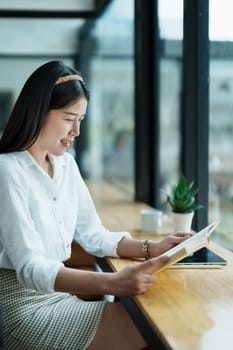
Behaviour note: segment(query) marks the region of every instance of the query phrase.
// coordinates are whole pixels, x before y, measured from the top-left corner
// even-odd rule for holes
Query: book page
[[[157,272],[162,270],[172,265],[181,260],[189,255],[194,253],[200,249],[208,245],[209,243],[209,238],[211,234],[217,225],[219,223],[215,222],[214,222],[203,229],[186,240],[179,244],[162,254],[163,255],[169,256],[169,261],[156,269],[154,272]]]

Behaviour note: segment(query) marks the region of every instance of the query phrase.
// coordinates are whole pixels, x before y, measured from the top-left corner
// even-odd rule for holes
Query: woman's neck
[[[50,177],[53,177],[53,167],[49,156],[47,152],[39,152],[37,148],[32,146],[32,147],[29,148],[28,151],[38,164]]]

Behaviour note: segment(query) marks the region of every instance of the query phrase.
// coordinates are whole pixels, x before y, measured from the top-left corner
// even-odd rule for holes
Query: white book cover
[[[208,246],[210,240],[210,236],[218,224],[219,223],[215,222],[207,226],[197,233],[193,234],[192,236],[181,243],[170,249],[161,255],[165,255],[169,257],[169,261],[160,266],[156,269],[155,268],[154,272],[158,272],[176,263],[186,257],[194,253],[204,247]]]

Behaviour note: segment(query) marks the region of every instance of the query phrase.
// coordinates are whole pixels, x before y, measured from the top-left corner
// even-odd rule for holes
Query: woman
[[[158,265],[167,259],[160,257],[140,263],[134,263],[119,272],[110,274],[76,270],[65,267],[63,262],[69,258],[71,253],[71,243],[74,238],[85,249],[96,256],[155,257],[184,240],[188,236],[180,234],[168,237],[159,243],[145,241],[133,240],[128,232],[109,232],[102,226],[91,198],[72,156],[66,151],[80,132],[80,125],[85,116],[89,95],[82,78],[78,72],[57,61],[52,61],[38,68],[26,82],[17,100],[0,142],[0,302],[3,306],[4,314],[4,349],[20,350],[87,349],[121,349],[134,350],[146,348],[146,343],[119,302],[113,303],[104,301],[86,302],[79,299],[74,295],[78,293],[124,296],[144,293],[155,281],[155,277],[149,273]]]

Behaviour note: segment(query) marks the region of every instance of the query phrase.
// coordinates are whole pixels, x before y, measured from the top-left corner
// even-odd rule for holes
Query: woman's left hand
[[[173,235],[170,235],[165,238],[162,241],[158,242],[150,242],[149,250],[149,254],[151,258],[152,257],[158,256],[162,254],[173,247],[187,239],[191,237],[193,235],[190,233],[181,232],[177,232]]]

